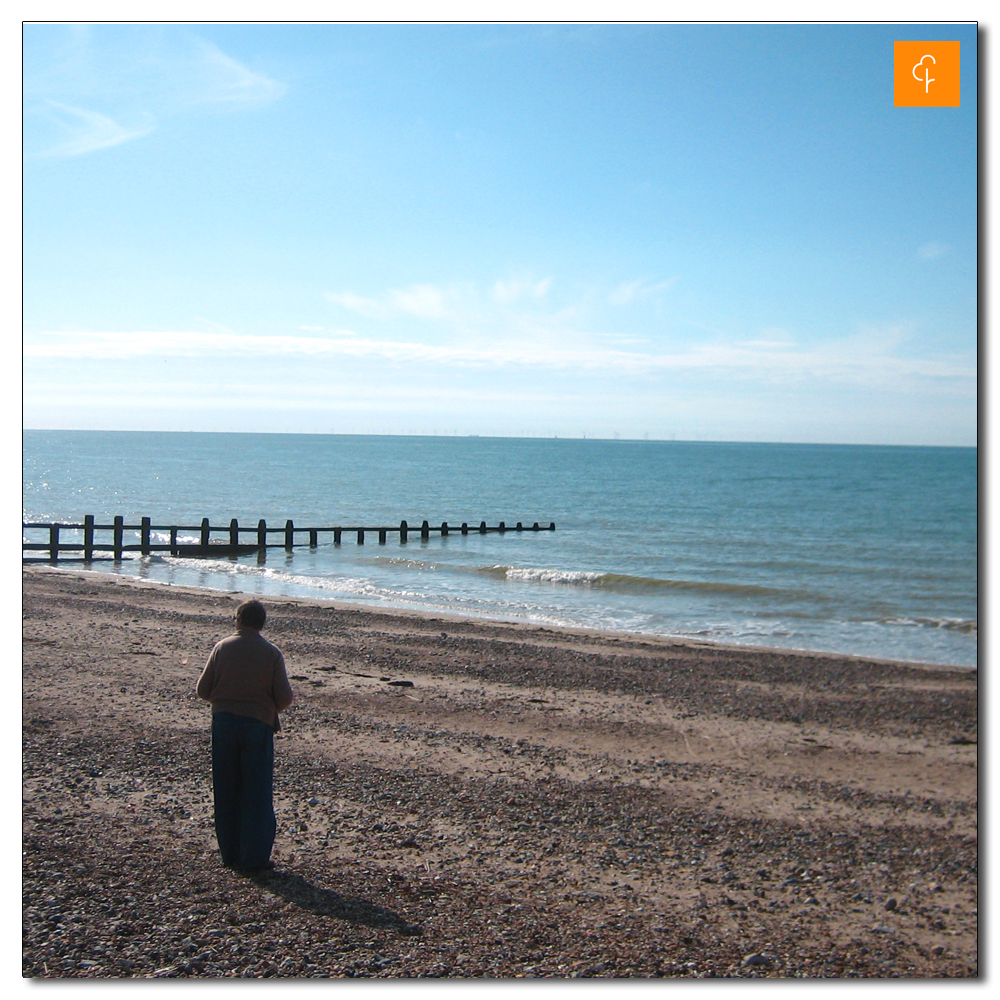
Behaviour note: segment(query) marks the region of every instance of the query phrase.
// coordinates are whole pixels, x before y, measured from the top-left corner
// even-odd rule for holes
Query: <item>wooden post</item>
[[[449,530],[447,522],[442,522],[441,529],[440,528],[442,537],[449,535]]]
[[[93,557],[94,535],[94,524],[95,520],[94,515],[86,515],[84,521],[84,556],[85,560],[90,561]]]
[[[523,528],[522,522],[518,521],[516,524],[516,531],[520,532],[524,529]]]
[[[310,529],[310,547],[313,548],[317,547],[318,543],[318,533],[316,529]]]
[[[365,541],[365,530],[362,526],[357,529],[357,545],[363,545]]]
[[[123,534],[123,517],[119,515],[114,517],[113,540],[114,559],[119,562],[122,558]]]
[[[479,532],[481,534],[487,534],[487,529],[486,522],[482,521],[480,525]]]
[[[499,523],[498,530],[503,534],[506,530],[506,526],[504,521],[500,521]]]
[[[429,537],[429,524],[427,520],[423,520],[421,528],[421,536],[422,540],[427,540]]]
[[[537,531],[540,530],[539,524],[538,522],[534,522],[532,528],[533,531]]]
[[[239,542],[239,533],[238,520],[234,518],[230,521],[229,535],[230,545],[234,547],[238,546]]]
[[[150,550],[151,519],[148,517],[141,517],[141,553],[149,556]]]
[[[58,558],[60,526],[57,524],[50,524],[49,529],[49,541],[50,559],[55,562]]]
[[[177,543],[178,527],[173,525],[170,529],[170,555],[177,555]]]
[[[341,545],[341,538],[342,530],[339,526],[334,529],[334,545]]]
[[[285,548],[287,551],[291,551],[293,547],[294,530],[293,521],[289,519],[290,520],[286,520],[284,532],[285,534]]]
[[[468,535],[468,526],[467,522],[463,522],[461,528],[461,535]]]
[[[556,526],[554,522],[551,522],[548,530],[554,531]]]
[[[387,539],[387,530],[384,528],[379,528],[379,544],[385,544]]]
[[[262,550],[266,548],[267,544],[267,536],[266,519],[260,519],[258,523],[257,534],[257,539],[258,545]]]
[[[401,520],[400,525],[400,541],[404,543],[407,542],[408,534],[408,528],[406,520]]]
[[[210,527],[208,518],[203,518],[201,524],[200,535],[201,555],[208,555],[208,548],[210,537]]]

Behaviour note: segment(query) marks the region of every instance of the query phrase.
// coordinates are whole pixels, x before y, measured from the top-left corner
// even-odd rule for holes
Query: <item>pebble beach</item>
[[[269,598],[266,637],[283,649],[296,700],[276,737],[276,871],[249,877],[221,868],[212,829],[209,708],[193,690],[212,644],[229,633],[239,595],[33,566],[23,573],[23,976],[44,978],[527,977],[969,978],[978,976],[977,672],[972,670],[398,612],[301,599]]]

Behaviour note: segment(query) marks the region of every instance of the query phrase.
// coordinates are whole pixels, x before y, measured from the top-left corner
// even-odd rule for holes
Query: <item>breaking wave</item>
[[[399,588],[380,587],[363,578],[349,576],[327,577],[320,575],[308,575],[296,574],[266,566],[254,566],[227,560],[217,560],[201,557],[154,556],[145,559],[201,575],[216,574],[232,578],[237,577],[255,578],[274,586],[278,593],[288,586],[341,595],[347,595],[389,601],[403,599],[420,598],[424,595]]]
[[[880,620],[882,624],[929,628],[950,630],[966,634],[978,634],[978,619],[940,617],[894,617]]]
[[[622,591],[666,591],[670,590],[752,596],[779,596],[790,598],[806,596],[803,592],[786,590],[755,585],[723,582],[653,578],[605,572],[563,570],[552,568],[535,568],[504,565],[477,568],[476,572],[511,581],[537,583],[559,584]]]

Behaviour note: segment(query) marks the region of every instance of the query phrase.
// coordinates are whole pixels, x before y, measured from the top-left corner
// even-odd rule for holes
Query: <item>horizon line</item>
[[[468,439],[526,441],[532,440],[593,441],[616,443],[715,444],[786,445],[809,447],[910,448],[933,448],[978,449],[978,444],[937,444],[824,441],[770,440],[678,438],[628,437],[616,435],[612,437],[583,435],[575,436],[553,434],[515,435],[464,433],[438,434],[398,432],[392,433],[329,432],[325,431],[237,431],[215,430],[167,430],[98,428],[22,427],[22,432],[157,434],[211,434],[237,436],[248,435],[350,437],[408,437],[434,439]]]

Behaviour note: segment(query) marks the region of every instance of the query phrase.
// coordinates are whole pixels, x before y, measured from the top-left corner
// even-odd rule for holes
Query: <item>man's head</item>
[[[237,608],[236,619],[238,627],[247,627],[259,630],[263,628],[266,620],[266,610],[261,602],[254,599],[243,603]]]

